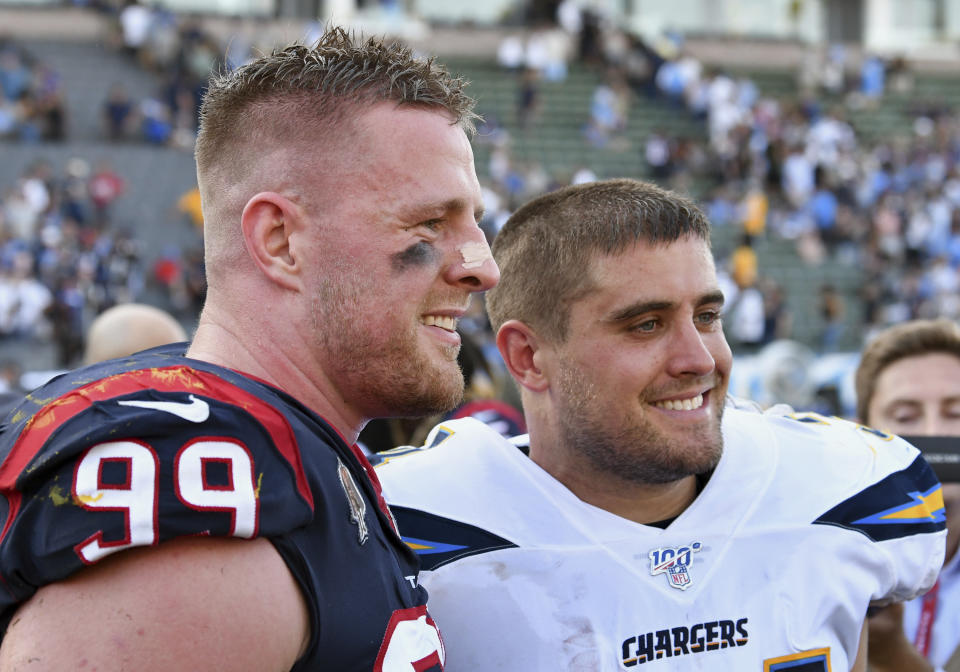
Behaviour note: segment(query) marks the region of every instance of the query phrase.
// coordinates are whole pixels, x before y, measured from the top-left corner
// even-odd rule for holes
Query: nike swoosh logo
[[[190,403],[162,401],[147,401],[133,400],[117,401],[119,405],[129,406],[155,410],[172,414],[193,423],[201,423],[209,419],[210,411],[208,403],[191,395],[189,395]]]

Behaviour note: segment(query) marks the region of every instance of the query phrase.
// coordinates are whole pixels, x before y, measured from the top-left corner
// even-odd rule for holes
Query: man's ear
[[[518,320],[509,320],[499,328],[496,338],[496,343],[507,369],[519,385],[534,392],[541,392],[549,388],[549,380],[543,367],[545,358],[551,350],[541,340],[530,326]]]
[[[265,275],[279,285],[288,289],[297,290],[301,288],[300,278],[301,266],[298,259],[298,251],[294,243],[297,233],[302,225],[302,215],[299,207],[285,197],[274,192],[260,192],[249,199],[241,215],[241,224],[245,245],[251,257]]]

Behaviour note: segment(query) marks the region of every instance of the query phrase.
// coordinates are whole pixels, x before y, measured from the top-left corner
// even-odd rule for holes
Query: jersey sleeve
[[[813,414],[793,414],[790,419],[805,423],[810,430],[822,435],[823,459],[818,461],[821,483],[837,483],[834,500],[813,520],[814,524],[835,526],[858,534],[867,545],[868,551],[882,556],[889,571],[873,598],[875,604],[907,600],[927,591],[935,581],[943,562],[946,539],[944,498],[941,485],[932,469],[916,448],[898,436],[837,418],[826,418]]]
[[[234,386],[212,374],[193,371],[176,376],[157,377],[155,372],[137,371],[78,387],[45,403],[33,416],[16,417],[0,438],[0,632],[18,603],[27,599],[40,587],[63,578],[110,555],[133,547],[154,545],[179,536],[204,535],[249,538],[282,533],[310,521],[313,503],[300,462],[295,436],[283,413],[251,391]]]

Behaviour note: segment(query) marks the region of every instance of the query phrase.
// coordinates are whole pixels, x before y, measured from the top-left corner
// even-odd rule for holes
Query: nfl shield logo
[[[686,566],[675,565],[667,569],[669,581],[672,586],[684,590],[691,581],[689,573],[687,570]]]
[[[650,551],[649,556],[651,563],[651,575],[655,576],[663,573],[667,575],[669,585],[680,590],[685,590],[691,585],[692,579],[689,570],[693,553],[701,550],[702,542],[693,542],[687,546],[675,547],[663,547]]]

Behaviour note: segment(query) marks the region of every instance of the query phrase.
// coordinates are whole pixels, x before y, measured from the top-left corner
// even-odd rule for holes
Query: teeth
[[[700,408],[703,404],[703,394],[698,394],[697,396],[689,399],[677,400],[667,400],[653,403],[654,406],[668,410],[694,410]]]
[[[423,317],[422,322],[428,326],[436,326],[449,331],[455,331],[457,323],[456,318],[446,316],[428,315]]]

